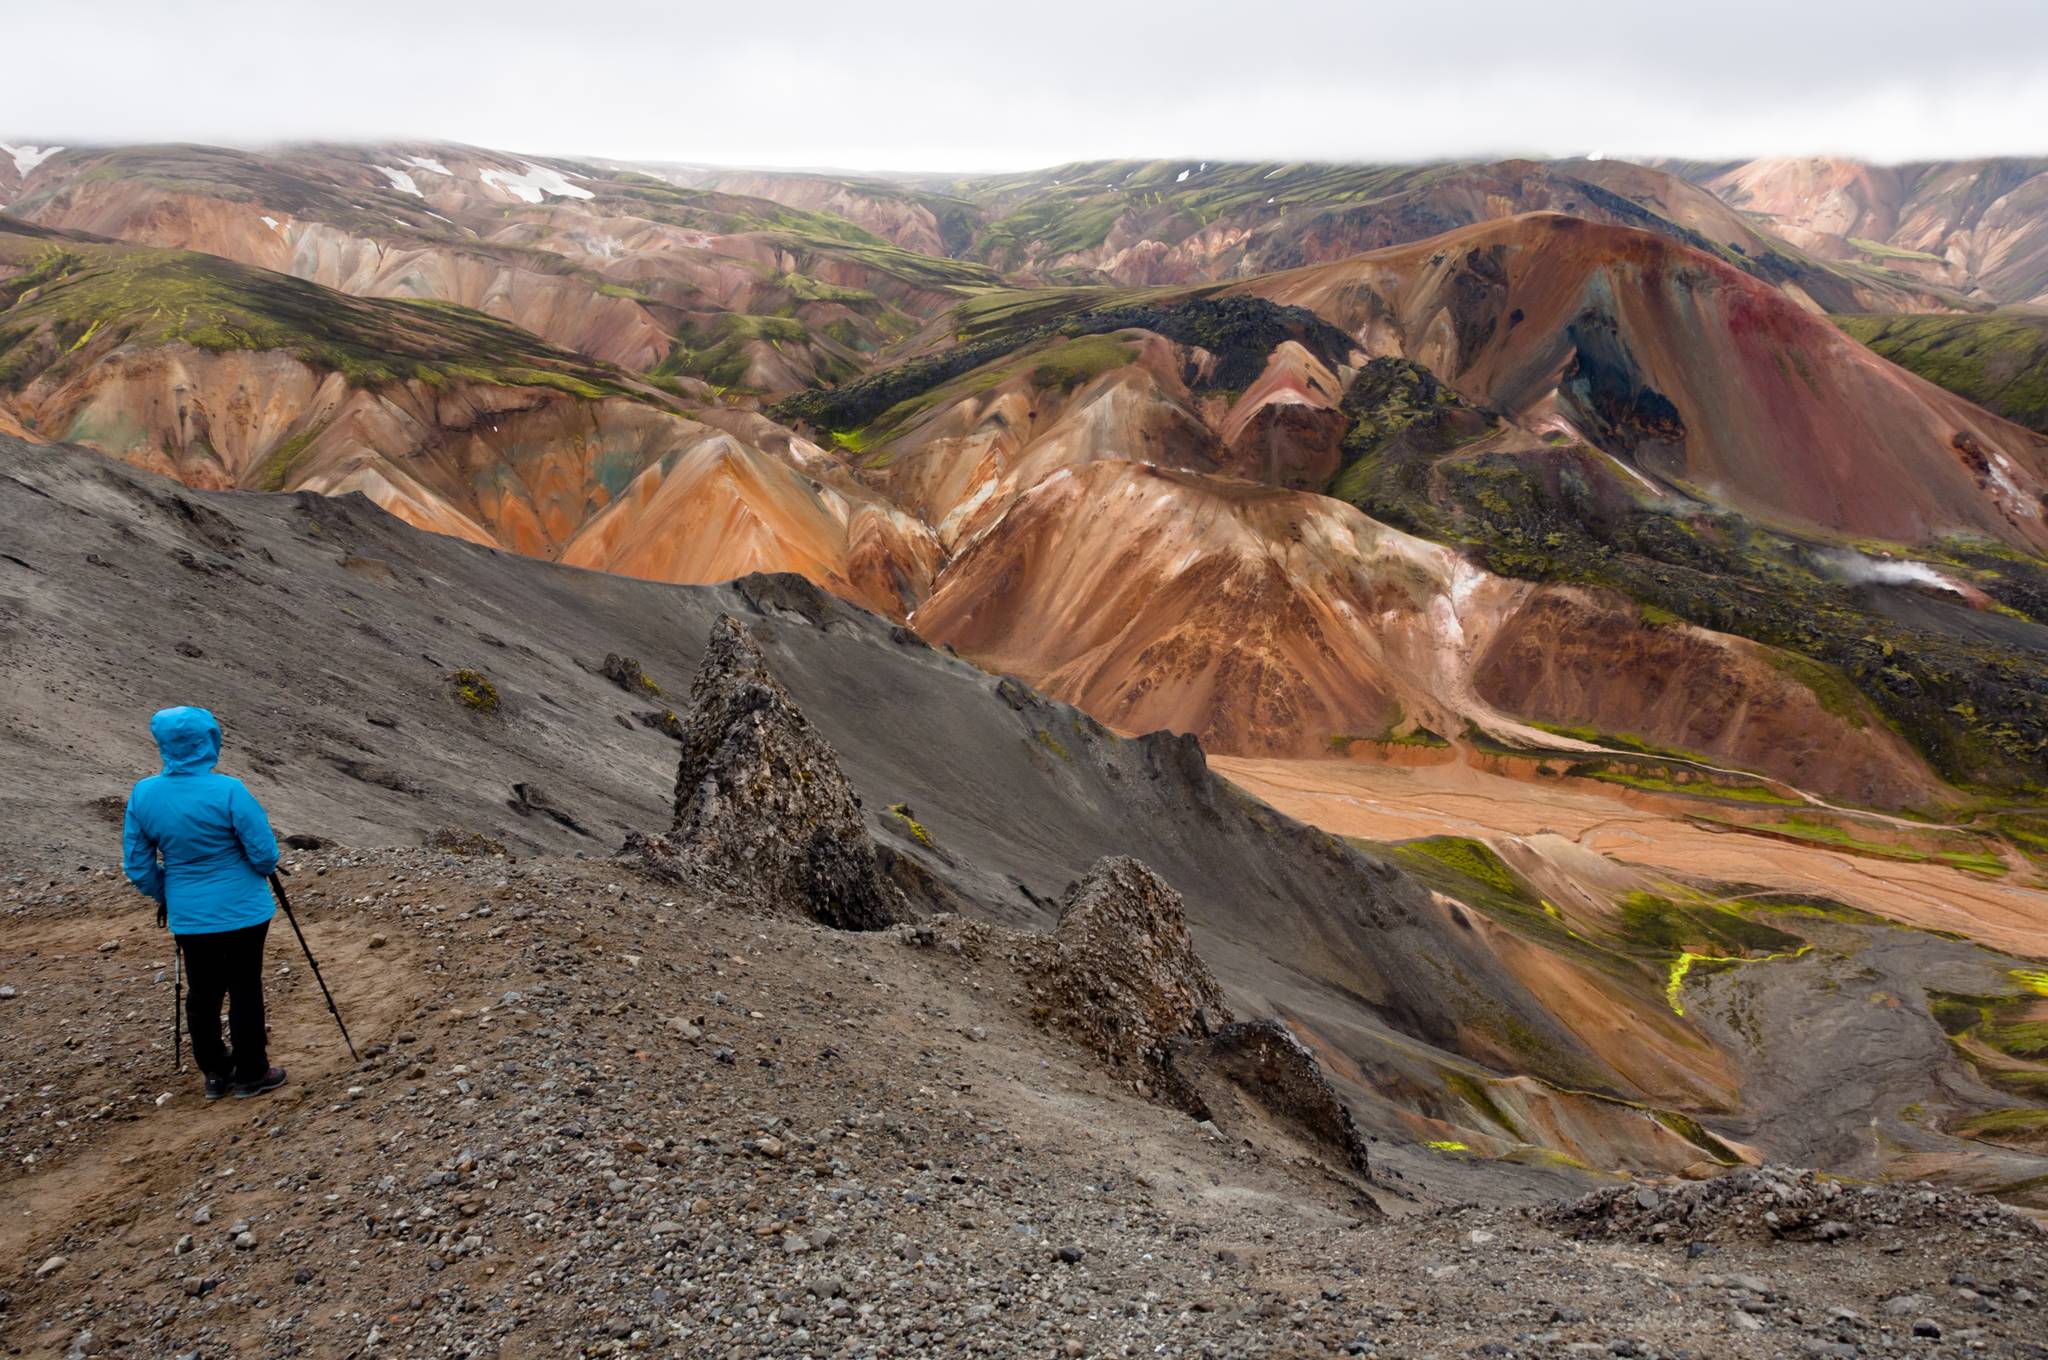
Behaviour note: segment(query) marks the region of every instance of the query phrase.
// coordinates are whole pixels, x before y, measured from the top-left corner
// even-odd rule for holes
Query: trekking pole
[[[328,1008],[335,1019],[353,1059],[360,1060],[333,998],[322,977],[316,960],[300,928],[277,873],[273,872],[269,877],[269,883],[279,903],[283,909],[306,955],[308,962],[325,998]]]
[[[174,1056],[177,1072],[182,1074],[182,949],[177,943],[174,936]]]

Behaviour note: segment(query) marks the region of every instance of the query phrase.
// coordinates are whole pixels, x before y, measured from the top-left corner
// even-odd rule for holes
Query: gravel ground
[[[1382,1216],[1326,1165],[1201,1125],[1113,1077],[1085,1050],[1038,1021],[1014,967],[945,947],[908,947],[898,933],[846,934],[705,899],[608,861],[468,859],[428,851],[328,851],[297,855],[293,897],[364,1058],[352,1065],[282,920],[269,949],[274,1056],[294,1079],[273,1097],[205,1104],[195,1072],[171,1072],[169,944],[127,886],[104,872],[0,871],[0,917],[8,936],[0,992],[0,1342],[9,1354],[509,1356],[649,1352],[683,1356],[1800,1356],[2048,1356],[2048,1234],[1999,1205],[1915,1188],[1840,1187],[1778,1171],[1699,1185],[1620,1183],[1588,1200],[1536,1210],[1424,1202],[1409,1182],[1372,1185]],[[1787,1206],[1800,1231],[1773,1232],[1773,1206]]]

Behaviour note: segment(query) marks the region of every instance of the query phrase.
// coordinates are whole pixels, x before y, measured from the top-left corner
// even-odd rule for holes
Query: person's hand
[[[167,908],[166,903],[159,901],[156,908],[155,921],[158,926],[167,929]]]

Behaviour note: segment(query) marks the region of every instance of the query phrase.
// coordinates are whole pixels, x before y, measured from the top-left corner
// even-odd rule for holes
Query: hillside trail
[[[1895,1190],[1843,1202],[1848,1242],[1776,1241],[1757,1225],[1753,1185],[1631,1186],[1575,1212],[1453,1205],[1498,1187],[1475,1159],[1374,1145],[1408,1173],[1376,1172],[1373,1197],[1407,1212],[1373,1216],[1322,1168],[1251,1137],[1220,1133],[1145,1095],[1037,1020],[1014,965],[884,932],[850,935],[646,881],[615,861],[456,859],[422,851],[326,851],[294,881],[294,902],[365,1059],[352,1066],[302,962],[274,941],[267,971],[276,1055],[294,1084],[267,1098],[204,1104],[194,1072],[170,1076],[167,957],[144,904],[110,873],[0,875],[9,938],[4,1009],[0,1259],[13,1262],[0,1345],[21,1355],[669,1355],[708,1360],[926,1355],[1301,1357],[1327,1354],[1584,1353],[1773,1357],[1831,1346],[1898,1354],[1923,1323],[1977,1354],[2037,1358],[2048,1236],[1987,1201]],[[1642,1205],[1699,1202],[1650,1232]],[[1780,1173],[1767,1193],[1811,1194]]]
[[[266,940],[264,981],[272,1060],[290,1073],[287,1086],[266,1098],[204,1100],[186,1034],[182,1073],[172,1054],[171,936],[153,923],[148,905],[123,883],[102,880],[75,909],[48,921],[9,922],[7,981],[23,994],[8,1004],[17,1060],[38,1019],[60,1026],[63,1061],[26,1073],[9,1102],[16,1120],[50,1119],[60,1127],[99,1126],[77,1146],[31,1163],[36,1171],[8,1189],[9,1209],[0,1216],[0,1259],[25,1259],[51,1232],[78,1225],[127,1240],[165,1225],[168,1195],[188,1178],[192,1162],[248,1139],[272,1136],[275,1120],[343,1084],[353,1064],[281,912]],[[375,931],[332,915],[309,918],[302,910],[301,927],[355,1033],[385,1034],[412,1011],[427,979],[411,950],[370,944]],[[102,1102],[83,1117],[58,1118],[44,1102],[66,1086]],[[124,1007],[114,1015],[92,1000],[110,1000]]]

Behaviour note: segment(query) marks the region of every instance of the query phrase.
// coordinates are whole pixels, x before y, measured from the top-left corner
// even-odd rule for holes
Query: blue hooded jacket
[[[169,929],[176,935],[218,933],[270,920],[275,908],[266,881],[278,864],[279,848],[262,807],[238,779],[213,772],[222,744],[220,726],[208,710],[193,707],[174,707],[153,714],[150,727],[164,761],[164,771],[134,784],[124,818],[124,871],[140,892],[167,906]]]

